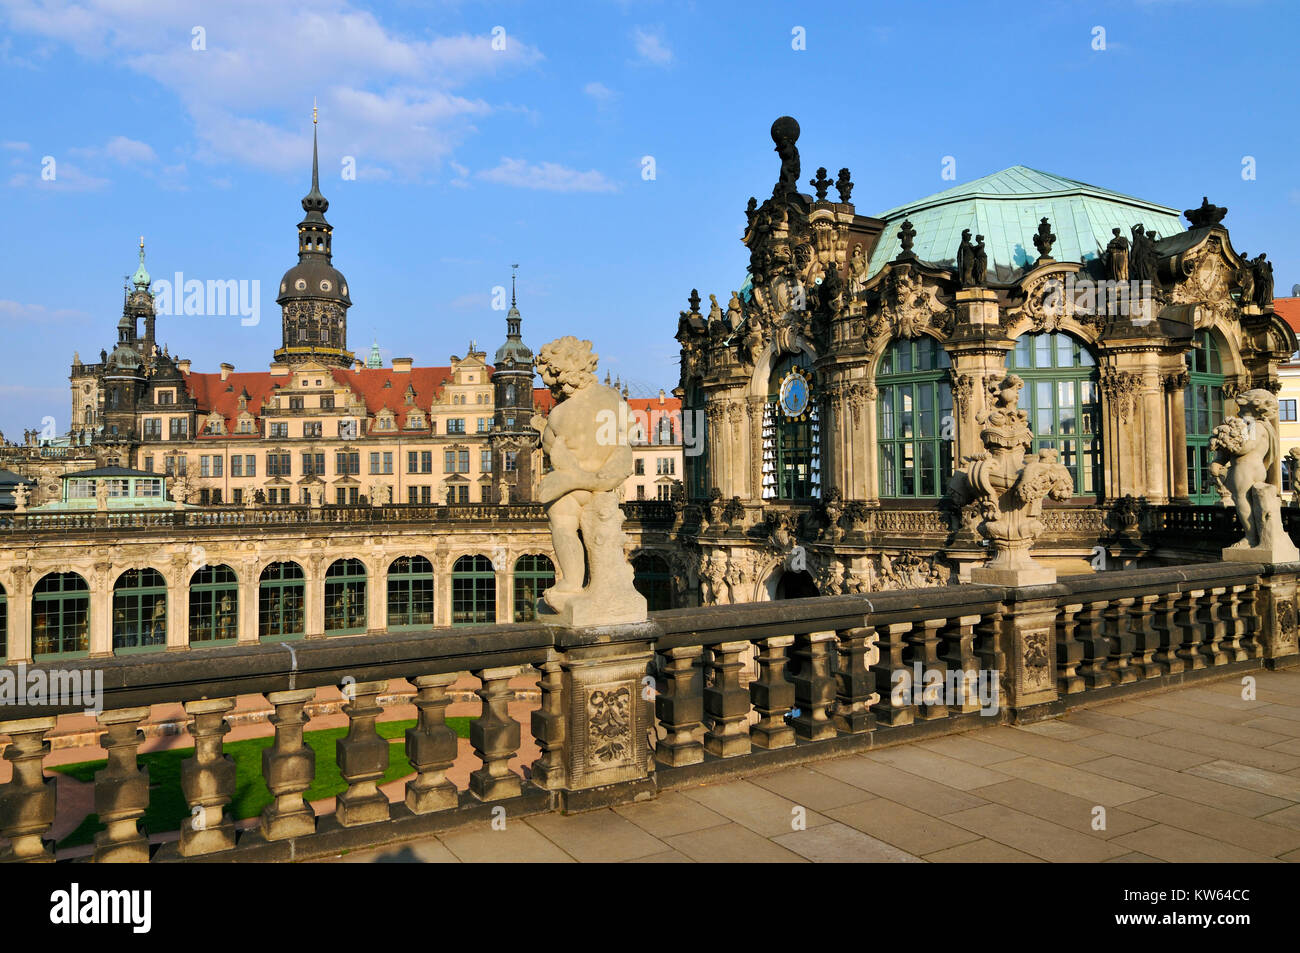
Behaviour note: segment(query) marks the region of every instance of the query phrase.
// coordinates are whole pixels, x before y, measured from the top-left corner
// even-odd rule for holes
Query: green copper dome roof
[[[144,240],[142,236],[140,240],[139,257],[139,263],[135,273],[131,276],[131,281],[135,287],[140,288],[146,287],[151,283],[151,278],[145,266],[145,259]]]
[[[1055,260],[1087,262],[1102,256],[1116,226],[1127,237],[1132,226],[1139,223],[1162,238],[1184,231],[1178,210],[1023,166],[1015,166],[878,214],[887,223],[869,262],[869,274],[875,274],[902,251],[897,231],[904,220],[910,220],[916,231],[913,251],[920,259],[938,264],[954,264],[963,229],[985,236],[990,281],[1009,282],[1039,257],[1032,242],[1041,218],[1047,217],[1057,238],[1051,254]]]

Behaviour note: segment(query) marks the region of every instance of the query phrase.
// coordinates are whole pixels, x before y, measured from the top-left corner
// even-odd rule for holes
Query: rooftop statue
[[[988,389],[992,406],[975,417],[982,426],[980,436],[986,451],[966,458],[949,483],[949,496],[957,505],[980,504],[982,520],[976,529],[990,541],[993,556],[984,567],[972,570],[971,581],[1014,586],[1055,582],[1055,571],[1036,562],[1029,555],[1030,546],[1043,531],[1042,502],[1045,498],[1065,500],[1074,494],[1071,472],[1058,462],[1056,449],[1041,449],[1036,456],[1028,455],[1034,442],[1027,412],[1018,408],[1018,398],[1025,381],[1011,373],[1000,381],[991,380]]]
[[[779,180],[774,190],[774,196],[788,196],[797,194],[801,169],[799,152],[796,144],[800,133],[800,127],[796,120],[788,116],[784,116],[775,120],[771,128],[771,136],[775,144],[775,150],[781,158],[781,167]]]
[[[1129,240],[1123,237],[1121,228],[1117,227],[1112,229],[1113,237],[1106,247],[1106,255],[1107,273],[1110,280],[1125,282],[1129,280],[1129,255],[1130,245]]]
[[[972,256],[972,267],[971,271],[972,287],[983,288],[986,284],[987,260],[987,252],[983,235],[976,235],[976,241]]]
[[[956,268],[958,279],[958,287],[963,290],[973,286],[973,255],[974,247],[971,241],[971,229],[963,229],[959,245],[956,255]]]
[[[1033,242],[1040,255],[1040,260],[1051,258],[1051,251],[1058,237],[1052,232],[1048,217],[1043,216],[1040,221]]]
[[[537,497],[547,508],[559,575],[558,581],[541,598],[549,612],[541,620],[571,626],[604,625],[645,621],[647,601],[633,586],[633,570],[627,559],[618,490],[633,470],[633,454],[628,442],[629,408],[618,391],[596,381],[597,358],[589,342],[567,335],[545,345],[538,354],[538,371],[558,402],[547,418],[533,417],[532,426],[541,432],[541,444],[554,468],[540,479]]]
[[[1281,453],[1277,428],[1278,400],[1270,391],[1256,388],[1236,396],[1241,415],[1229,418],[1214,428],[1209,447],[1218,453],[1210,472],[1219,477],[1232,497],[1244,534],[1243,538],[1223,551],[1223,559],[1264,562],[1290,562],[1300,560],[1300,553],[1282,525],[1280,492],[1281,478]]]

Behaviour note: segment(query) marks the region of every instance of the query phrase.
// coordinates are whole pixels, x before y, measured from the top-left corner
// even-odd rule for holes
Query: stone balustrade
[[[1065,577],[1054,584],[1019,588],[970,585],[656,612],[645,623],[589,629],[513,624],[304,640],[289,653],[280,645],[244,644],[147,657],[113,657],[66,662],[103,675],[102,743],[109,760],[94,778],[96,810],[103,828],[94,838],[95,861],[300,860],[407,840],[464,825],[557,810],[576,811],[648,797],[677,787],[993,723],[1038,720],[1100,699],[1300,661],[1296,645],[1298,564],[1275,566],[1232,562]],[[65,705],[12,705],[0,712],[13,778],[0,788],[0,858],[15,861],[55,860],[49,832],[56,816],[55,785],[42,771],[58,716],[81,711],[76,701]],[[178,833],[143,830],[152,781],[139,763],[140,727],[153,705],[183,704],[194,745],[178,783],[191,815]],[[274,736],[262,756],[262,772],[272,797],[255,826],[234,824],[235,766],[222,747],[235,697],[262,694],[273,711]],[[319,766],[303,739],[306,706],[330,686],[343,690],[348,727],[335,752],[345,787],[332,814],[317,815],[304,799]],[[377,733],[390,681],[404,678],[415,687],[416,724],[405,733],[405,751],[415,771],[393,802],[377,786],[388,764],[389,742]],[[470,747],[478,764],[462,790],[449,779],[458,740],[446,723],[449,686],[465,672],[478,679],[482,713],[471,726]],[[540,754],[530,766],[515,767],[524,728],[509,709],[511,678],[537,671],[541,699],[528,724]]]

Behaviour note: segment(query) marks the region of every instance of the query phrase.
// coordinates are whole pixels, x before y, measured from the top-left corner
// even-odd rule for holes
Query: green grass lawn
[[[180,788],[181,763],[192,756],[194,749],[189,747],[139,755],[139,762],[148,768],[150,783],[150,802],[143,818],[144,830],[155,833],[179,830],[191,813]],[[261,754],[274,740],[269,736],[226,743],[223,751],[236,762],[236,789],[228,809],[235,820],[256,817],[273,799],[261,774]],[[315,775],[312,785],[303,795],[307,801],[339,795],[348,787],[339,772],[335,756],[336,742],[347,734],[346,726],[304,733],[304,741],[316,754]],[[413,719],[377,723],[378,735],[390,740],[389,766],[379,783],[386,783],[415,772],[404,754],[403,733],[416,723]],[[104,828],[93,812],[72,832],[57,844],[60,849],[92,843],[96,833]],[[48,768],[84,782],[93,782],[95,773],[104,768],[107,762],[102,759]],[[448,717],[445,723],[462,738],[468,738],[472,717]]]

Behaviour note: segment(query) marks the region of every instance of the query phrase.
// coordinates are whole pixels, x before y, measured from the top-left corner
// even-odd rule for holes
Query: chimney
[[[187,359],[177,361],[177,366],[181,373],[188,376],[191,368],[191,360]]]
[[[363,362],[360,360],[354,360],[354,373],[359,373],[363,366]]]
[[[393,358],[392,363],[392,368],[395,373],[410,373],[413,363],[413,358]]]
[[[220,364],[221,373],[220,379],[225,382],[234,370],[234,365],[224,362]]]
[[[660,405],[664,405],[666,396],[665,391],[661,388],[659,391],[659,401]]]

